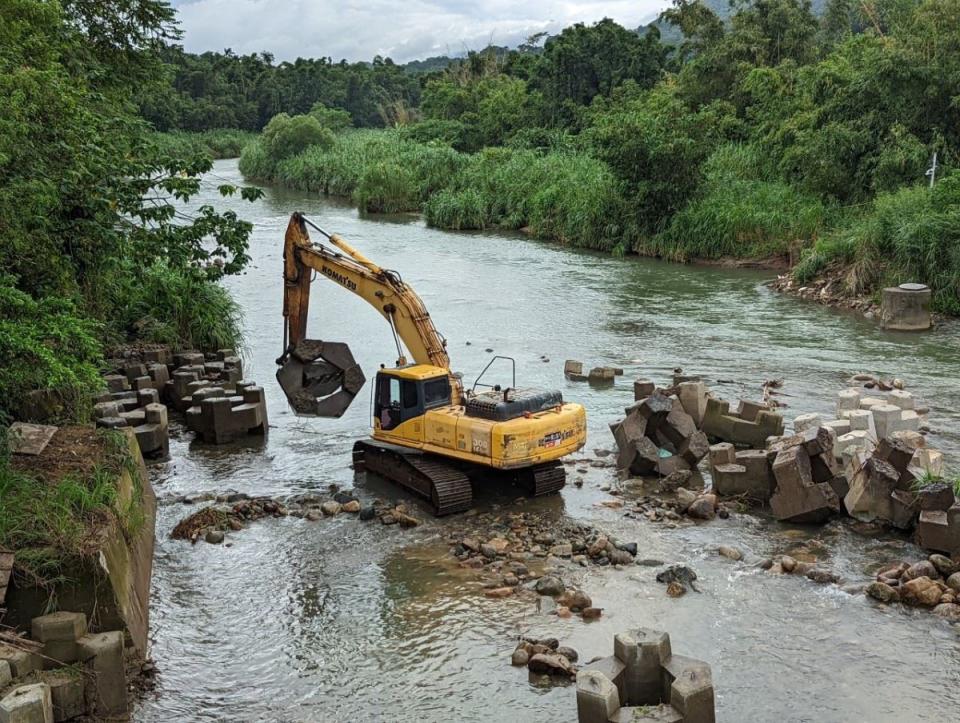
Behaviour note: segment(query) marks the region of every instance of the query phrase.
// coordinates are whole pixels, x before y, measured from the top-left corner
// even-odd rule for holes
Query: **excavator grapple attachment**
[[[365,377],[346,343],[304,339],[277,361],[282,364],[276,376],[295,414],[303,416],[341,417],[365,383]]]

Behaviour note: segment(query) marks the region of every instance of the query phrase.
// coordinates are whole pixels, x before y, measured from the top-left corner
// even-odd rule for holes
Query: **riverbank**
[[[429,226],[450,230],[520,230],[538,239],[621,254],[634,254],[682,262],[787,270],[796,287],[784,283],[773,286],[781,290],[830,286],[829,303],[869,312],[881,287],[915,280],[932,286],[934,310],[947,314],[960,313],[960,271],[950,254],[951,236],[933,235],[932,229],[950,229],[952,184],[944,180],[933,195],[922,189],[906,189],[880,197],[867,208],[848,210],[831,205],[780,182],[755,180],[759,163],[749,151],[734,145],[718,151],[706,166],[700,191],[653,233],[634,218],[629,199],[609,165],[578,149],[487,148],[476,153],[463,153],[441,143],[412,140],[412,132],[401,129],[338,132],[302,149],[286,147],[287,156],[270,150],[262,138],[244,147],[239,169],[251,180],[349,199],[367,213],[421,212]],[[913,231],[890,226],[892,205]]]

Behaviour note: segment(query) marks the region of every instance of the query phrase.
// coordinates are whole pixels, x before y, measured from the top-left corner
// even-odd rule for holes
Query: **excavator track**
[[[518,480],[532,496],[541,496],[558,492],[564,487],[566,479],[566,472],[564,466],[559,462],[551,462],[527,469],[518,473]]]
[[[353,466],[355,472],[369,471],[403,487],[431,502],[437,517],[467,511],[472,505],[472,489],[469,477],[459,469],[437,458],[389,444],[365,440],[355,442],[353,453]]]

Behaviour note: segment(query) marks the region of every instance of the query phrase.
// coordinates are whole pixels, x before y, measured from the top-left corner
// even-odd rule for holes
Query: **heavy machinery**
[[[364,384],[364,375],[346,344],[305,338],[312,278],[324,278],[362,298],[387,319],[399,353],[395,367],[378,369],[373,395],[371,439],[356,441],[353,452],[354,471],[369,470],[430,500],[437,516],[467,510],[472,504],[471,481],[509,476],[535,495],[557,492],[565,483],[565,471],[558,459],[583,447],[586,437],[585,411],[582,405],[564,402],[560,392],[515,388],[515,373],[513,386],[478,392],[480,377],[471,390],[465,390],[460,376],[451,371],[444,337],[438,332],[420,298],[397,272],[379,267],[335,234],[328,234],[299,213],[291,215],[284,243],[284,349],[277,378],[295,412],[302,415],[341,417]],[[310,241],[307,225],[321,233],[330,245]]]

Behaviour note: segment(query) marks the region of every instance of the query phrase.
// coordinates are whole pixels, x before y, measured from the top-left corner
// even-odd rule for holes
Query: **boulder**
[[[536,586],[536,591],[542,595],[546,595],[554,597],[562,594],[565,589],[563,582],[557,577],[548,575],[537,580]]]
[[[865,591],[868,596],[885,603],[890,603],[899,601],[900,597],[898,591],[888,584],[879,581],[875,581],[868,585]]]
[[[904,602],[913,605],[932,607],[938,604],[941,596],[940,588],[934,581],[927,577],[920,577],[909,580],[902,584],[899,590],[901,599]]]
[[[712,494],[705,494],[697,497],[689,506],[686,510],[686,514],[691,517],[698,519],[708,520],[713,518],[716,513],[716,495]]]
[[[939,575],[944,578],[947,579],[955,573],[960,572],[960,563],[954,561],[948,557],[941,554],[934,554],[929,556],[928,560]]]
[[[553,675],[562,675],[567,676],[571,675],[575,672],[569,660],[565,657],[556,653],[538,653],[530,658],[528,662],[528,667],[531,672]]]

